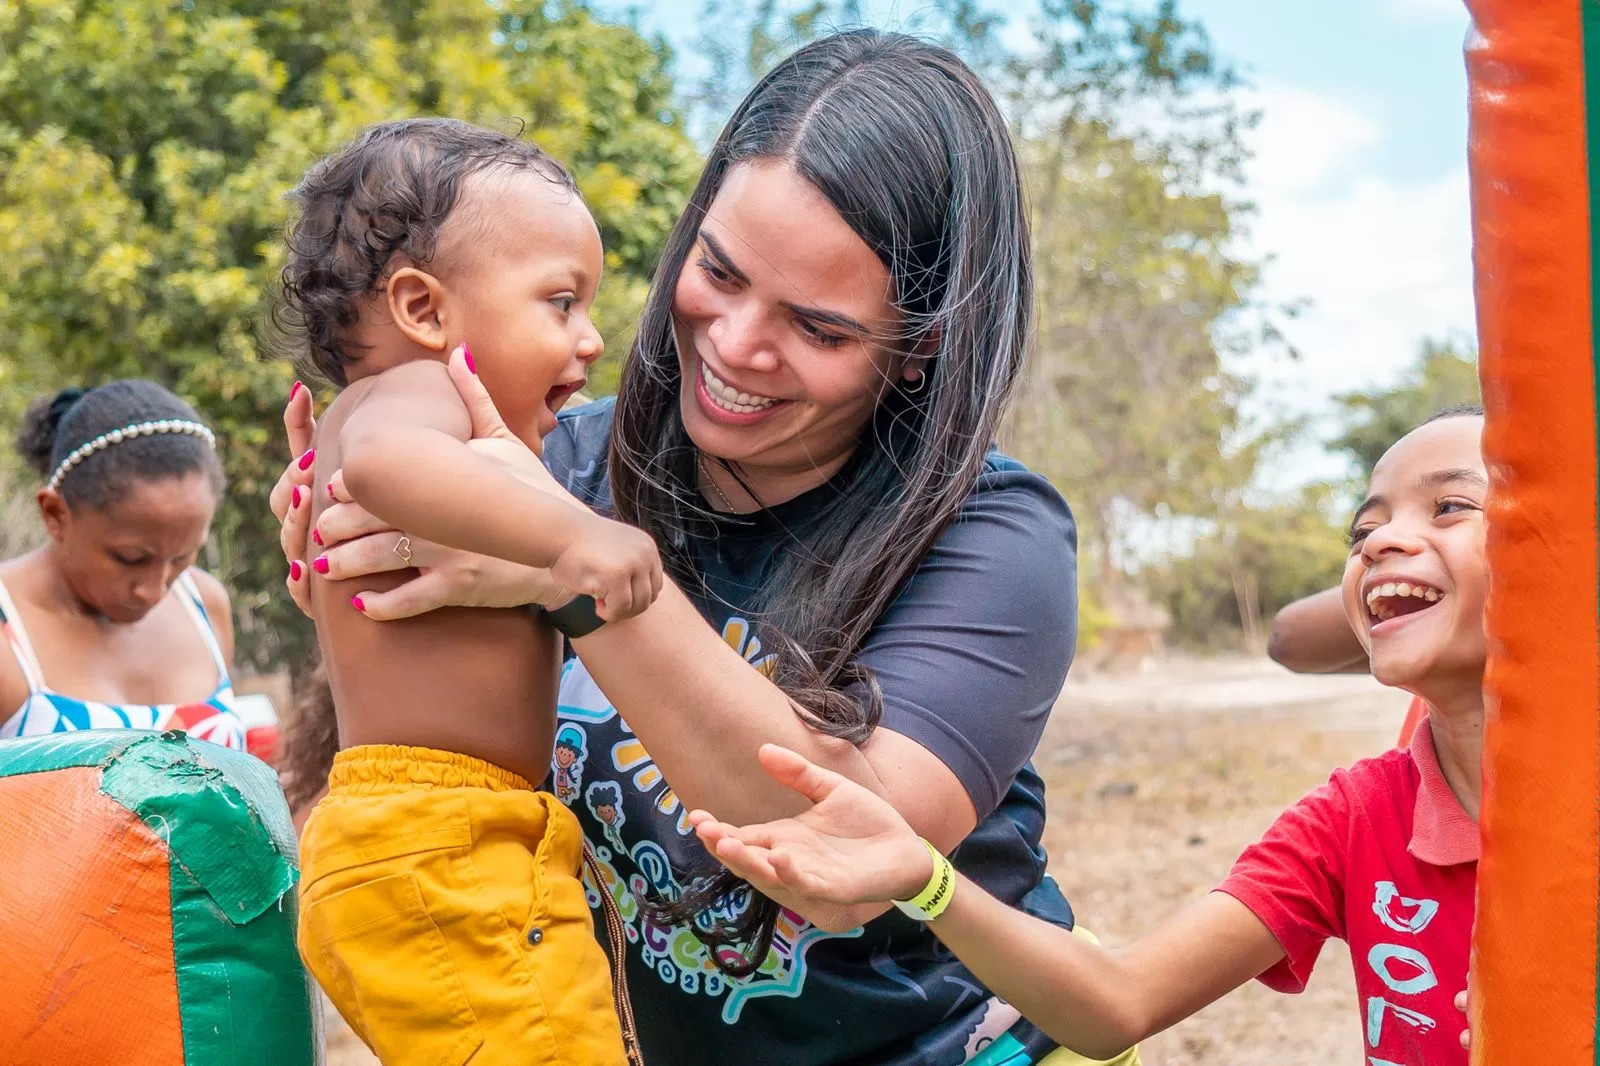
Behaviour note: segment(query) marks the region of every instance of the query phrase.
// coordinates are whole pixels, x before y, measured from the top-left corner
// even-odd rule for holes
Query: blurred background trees
[[[651,270],[699,159],[676,109],[669,49],[579,4],[468,0],[361,0],[337,5],[298,0],[14,0],[0,5],[0,396],[8,425],[29,397],[64,386],[128,376],[154,377],[185,396],[216,426],[231,483],[207,563],[235,593],[241,663],[261,669],[302,660],[311,632],[281,593],[283,566],[265,499],[285,455],[279,413],[295,372],[272,350],[269,311],[281,256],[287,191],[315,160],[373,121],[420,114],[444,114],[525,131],[573,167],[604,233],[609,272],[598,317],[616,352],[625,349]]]
[[[1426,419],[1448,407],[1480,402],[1475,346],[1465,340],[1427,338],[1421,342],[1417,360],[1395,388],[1370,392],[1351,392],[1334,397],[1344,429],[1329,443],[1329,447],[1348,456],[1355,466],[1356,478],[1364,481],[1389,445]]]
[[[572,166],[604,232],[609,267],[597,315],[610,347],[590,383],[597,396],[612,391],[649,278],[711,137],[752,81],[802,42],[871,17],[860,0],[705,0],[696,43],[680,55],[625,10],[571,0],[350,0],[0,0],[0,422],[9,427],[32,395],[128,375],[157,378],[185,396],[218,427],[231,485],[207,563],[234,591],[242,666],[298,669],[310,645],[310,630],[281,593],[283,567],[265,497],[284,460],[279,411],[295,372],[274,350],[269,317],[290,188],[311,163],[374,120],[438,113],[523,131]],[[1100,604],[1146,598],[1166,610],[1178,641],[1213,649],[1257,646],[1274,609],[1335,580],[1342,565],[1343,482],[1268,494],[1258,487],[1263,457],[1303,428],[1251,413],[1252,388],[1261,360],[1291,358],[1274,325],[1293,310],[1262,306],[1258,264],[1238,251],[1251,211],[1239,169],[1253,116],[1237,104],[1237,77],[1175,1],[1043,0],[1021,33],[998,0],[933,0],[897,26],[956,47],[993,86],[1015,130],[1032,202],[1039,301],[1035,357],[1001,443],[1051,478],[1073,504],[1083,528],[1087,636],[1116,621]],[[1459,341],[1426,341],[1414,372],[1393,390],[1340,396],[1334,447],[1360,477],[1392,439],[1436,408],[1476,397],[1472,349]],[[31,480],[0,462],[6,555],[31,538]]]

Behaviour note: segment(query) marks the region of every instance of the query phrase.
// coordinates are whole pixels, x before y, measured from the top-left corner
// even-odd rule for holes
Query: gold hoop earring
[[[918,371],[917,376],[902,386],[902,392],[908,395],[917,395],[923,392],[928,384],[928,374],[923,371]]]

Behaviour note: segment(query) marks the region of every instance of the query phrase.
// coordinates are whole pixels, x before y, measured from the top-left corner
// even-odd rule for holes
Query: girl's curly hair
[[[282,274],[281,299],[273,314],[275,323],[304,369],[340,386],[347,384],[346,364],[357,357],[345,332],[358,321],[361,300],[382,288],[392,259],[399,254],[419,265],[429,263],[437,253],[441,230],[459,204],[465,179],[494,169],[530,171],[578,195],[576,183],[566,168],[531,141],[453,119],[425,118],[382,123],[368,128],[349,145],[315,165],[289,196],[300,212],[288,235],[288,259]]]

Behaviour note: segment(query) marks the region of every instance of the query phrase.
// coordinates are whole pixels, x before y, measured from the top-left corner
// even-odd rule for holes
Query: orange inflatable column
[[[1471,94],[1471,161],[1477,307],[1487,424],[1485,446],[1491,476],[1488,712],[1478,914],[1471,984],[1475,1064],[1594,1063],[1596,1059],[1597,919],[1600,912],[1600,544],[1597,540],[1597,476],[1594,224],[1596,130],[1600,128],[1600,7],[1598,0],[1468,0],[1476,26],[1467,47]]]

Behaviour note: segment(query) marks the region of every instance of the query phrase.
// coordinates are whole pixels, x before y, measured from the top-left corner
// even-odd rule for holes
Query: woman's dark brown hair
[[[902,344],[926,357],[926,389],[889,391],[841,476],[842,493],[807,535],[805,549],[786,552],[757,605],[763,645],[778,649],[774,679],[819,731],[860,744],[872,733],[882,712],[882,693],[855,657],[867,635],[971,493],[1022,367],[1031,314],[1030,240],[1021,177],[1005,121],[977,75],[951,52],[907,36],[862,30],[818,40],[785,59],[753,88],[722,131],[665,251],[618,396],[610,462],[611,485],[619,517],[652,533],[675,580],[688,589],[704,587],[682,533],[698,513],[697,453],[679,416],[680,368],[674,340],[672,301],[680,273],[697,239],[700,222],[732,168],[755,159],[784,161],[815,187],[889,268]],[[726,971],[752,973],[768,951],[778,908],[724,871],[697,880],[679,899],[653,905],[663,919],[690,923]],[[731,922],[707,918],[717,903],[741,913]]]
[[[284,728],[282,754],[279,767],[286,800],[291,811],[298,812],[317,799],[326,785],[339,747],[336,716],[331,690],[320,659],[301,685],[294,713]]]

